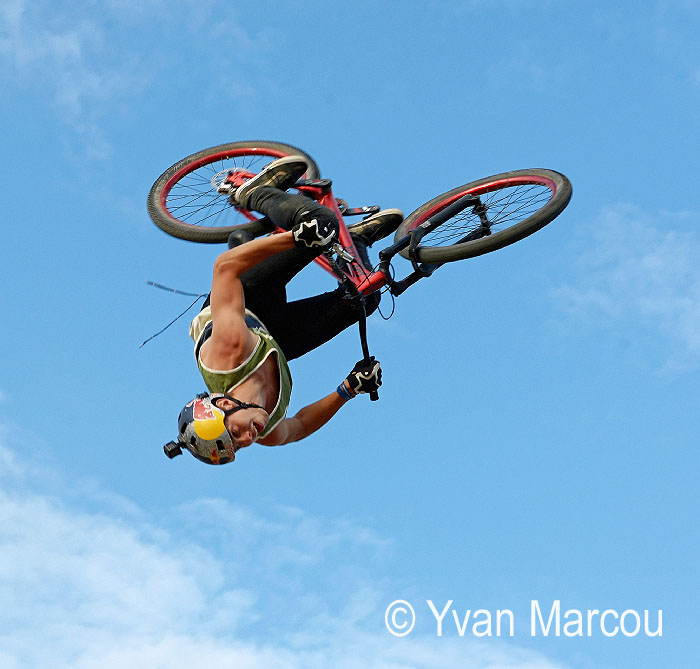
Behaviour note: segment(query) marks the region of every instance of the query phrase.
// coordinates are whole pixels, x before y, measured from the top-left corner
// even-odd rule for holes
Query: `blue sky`
[[[700,368],[700,199],[696,188],[700,91],[699,2],[666,2],[442,1],[407,7],[383,1],[308,5],[288,1],[203,6],[197,2],[80,1],[67,5],[9,0],[0,7],[0,66],[4,201],[2,372],[0,379],[0,667],[320,667],[569,669],[692,666],[698,655],[698,372]],[[535,236],[503,251],[447,266],[400,297],[392,320],[371,319],[370,344],[385,369],[380,403],[354,400],[327,427],[302,443],[279,449],[250,448],[231,467],[207,468],[188,457],[167,461],[160,446],[173,437],[181,404],[203,388],[192,358],[186,317],[141,350],[137,346],[187,306],[187,299],[146,287],[148,279],[188,291],[205,292],[218,248],[170,239],[149,222],[144,201],[154,179],[178,158],[211,145],[245,139],[272,139],[304,147],[351,205],[379,204],[409,212],[443,190],[492,173],[533,166],[554,168],[570,176],[575,194],[563,216]],[[663,637],[530,638],[528,614],[532,599],[570,609],[663,610]],[[355,329],[292,365],[295,383],[292,411],[333,389],[361,355]],[[513,609],[517,621],[514,638],[459,636],[453,624],[438,638],[426,600],[457,609]],[[397,598],[413,603],[418,621],[410,637],[394,638],[384,626],[385,609]],[[329,279],[310,268],[293,286],[294,296],[329,288]]]

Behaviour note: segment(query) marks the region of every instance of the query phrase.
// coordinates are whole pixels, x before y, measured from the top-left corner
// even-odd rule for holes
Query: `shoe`
[[[368,247],[377,241],[386,237],[396,231],[403,220],[403,213],[398,209],[393,208],[379,211],[375,214],[368,217],[357,223],[348,226],[348,231],[354,239],[358,239],[364,243]]]
[[[367,248],[377,241],[386,237],[396,231],[403,220],[403,215],[400,209],[392,209],[380,210],[375,214],[370,216],[355,224],[348,226],[348,231],[351,235],[354,241],[360,260],[366,269],[371,272],[373,268],[373,266],[369,259]]]
[[[239,208],[248,209],[252,193],[259,187],[272,187],[284,191],[291,187],[310,167],[302,156],[287,156],[273,161],[264,167],[262,171],[237,188],[231,196],[232,203]]]

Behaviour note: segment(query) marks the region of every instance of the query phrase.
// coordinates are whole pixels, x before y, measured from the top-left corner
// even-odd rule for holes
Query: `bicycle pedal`
[[[338,243],[336,242],[330,249],[341,259],[347,262],[351,262],[354,261],[354,257]]]
[[[301,179],[297,181],[294,185],[295,188],[304,187],[320,188],[324,192],[330,191],[332,184],[332,180],[325,178],[321,179]]]
[[[381,206],[373,205],[371,206],[367,206],[354,208],[350,208],[346,209],[343,213],[344,216],[348,216],[363,215],[366,217],[377,213],[381,210]]]
[[[218,193],[228,195],[232,195],[236,188],[236,187],[229,183],[224,182],[218,185],[216,189]]]

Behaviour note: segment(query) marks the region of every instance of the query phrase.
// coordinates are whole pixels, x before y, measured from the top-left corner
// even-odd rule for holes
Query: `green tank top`
[[[208,306],[191,322],[190,333],[195,342],[195,354],[197,365],[209,391],[215,393],[232,394],[236,387],[258,370],[271,354],[275,356],[279,373],[279,395],[269,421],[260,436],[265,437],[285,418],[290,399],[292,387],[291,374],[284,353],[263,324],[252,312],[246,310],[246,323],[250,331],[260,339],[247,360],[233,370],[216,370],[206,367],[201,361],[199,353],[202,345],[210,336],[212,330],[210,310]]]

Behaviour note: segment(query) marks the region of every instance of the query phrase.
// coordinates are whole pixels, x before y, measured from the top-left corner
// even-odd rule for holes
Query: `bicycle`
[[[380,263],[371,273],[359,262],[357,251],[343,217],[374,214],[380,210],[379,206],[349,207],[346,201],[334,197],[331,180],[322,178],[317,163],[305,152],[288,144],[266,141],[244,141],[219,145],[190,155],[171,166],[156,180],[148,195],[148,212],[154,223],[169,235],[192,242],[225,243],[233,233],[238,244],[268,233],[282,232],[268,220],[232,204],[231,193],[270,160],[289,155],[301,155],[308,161],[309,169],[295,185],[296,191],[333,210],[340,224],[338,241],[315,261],[325,270],[336,276],[355,299],[386,287],[396,297],[419,280],[428,277],[443,264],[484,254],[517,242],[545,226],[562,212],[571,198],[571,184],[563,174],[547,169],[529,169],[506,172],[458,186],[431,199],[410,214],[396,231],[393,244],[379,253]],[[411,261],[413,271],[402,279],[394,279],[391,264],[397,254]],[[364,320],[360,320],[360,335],[365,358],[369,358]]]

